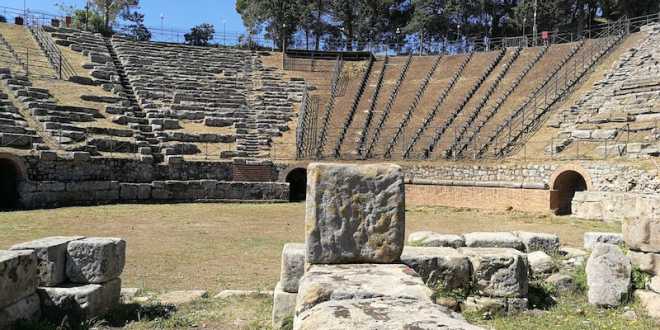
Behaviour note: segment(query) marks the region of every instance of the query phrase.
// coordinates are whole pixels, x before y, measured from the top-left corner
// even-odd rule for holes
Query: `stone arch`
[[[550,181],[551,195],[551,208],[556,215],[567,215],[572,214],[572,202],[576,192],[583,191],[587,191],[592,189],[592,182],[589,173],[581,167],[572,165],[574,166],[566,166],[559,169],[554,173]]]
[[[26,169],[24,162],[19,158],[14,155],[0,153],[0,210],[4,211],[18,209],[20,205],[19,184],[25,179]]]
[[[306,197],[307,183],[307,172],[306,168],[302,167],[298,167],[291,170],[286,173],[285,182],[289,182],[290,186],[289,200],[292,202],[296,202],[305,201]]]

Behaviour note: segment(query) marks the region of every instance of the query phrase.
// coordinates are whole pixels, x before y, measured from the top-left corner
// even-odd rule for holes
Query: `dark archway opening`
[[[286,182],[290,183],[290,202],[296,202],[305,201],[306,197],[307,181],[307,172],[305,168],[296,168],[289,172],[286,178]]]
[[[556,179],[553,185],[553,189],[556,195],[557,202],[556,215],[568,215],[572,214],[572,202],[576,192],[587,190],[587,184],[583,176],[577,172],[573,171],[567,171],[560,174]]]
[[[11,160],[5,159],[0,159],[0,210],[4,211],[17,209],[18,207],[19,196],[17,188],[19,175],[17,167]]]

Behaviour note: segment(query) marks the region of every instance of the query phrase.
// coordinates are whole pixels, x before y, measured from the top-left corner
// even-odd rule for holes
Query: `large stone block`
[[[382,297],[401,298],[431,302],[432,291],[423,282],[417,273],[406,265],[356,264],[351,265],[312,265],[307,271],[301,280],[296,305],[296,315],[305,311],[325,301],[374,298]]]
[[[119,303],[121,288],[121,279],[115,279],[103,284],[69,285],[61,287],[41,287],[37,290],[41,301],[43,316],[53,323],[58,324],[65,318],[71,323],[75,324],[79,323],[102,316]]]
[[[630,294],[632,265],[630,259],[624,255],[620,248],[614,245],[608,244],[596,243],[593,248],[592,253],[587,262],[586,270],[588,290],[588,300],[590,304],[601,306],[618,306],[623,303],[627,302]]]
[[[408,244],[417,246],[434,247],[446,247],[457,248],[465,246],[465,242],[463,237],[459,235],[441,234],[429,231],[418,231],[410,234],[408,238]]]
[[[40,281],[40,286],[56,286],[66,281],[65,270],[67,247],[68,243],[72,241],[85,238],[81,236],[75,236],[71,237],[51,237],[15,245],[10,248],[10,250],[34,250],[38,260],[38,274]]]
[[[311,264],[364,263],[390,263],[399,259],[404,245],[405,225],[405,214],[404,206],[405,194],[402,170],[399,166],[386,164],[363,166],[314,163],[308,167],[308,184],[306,214],[306,228],[307,262]]]
[[[528,290],[528,263],[526,255],[515,249],[497,248],[460,248],[459,252],[469,257],[472,264],[473,272],[473,285],[479,295],[485,296],[511,298],[527,296]]]
[[[538,251],[542,251],[548,254],[552,254],[557,253],[560,246],[560,241],[558,236],[553,234],[541,233],[526,232],[522,231],[518,231],[513,233],[521,239],[524,245],[527,253]]]
[[[660,294],[647,290],[636,290],[634,293],[635,298],[646,311],[649,316],[654,318],[660,320]]]
[[[17,321],[31,321],[38,320],[41,316],[41,310],[39,296],[34,293],[33,294],[20,300],[17,302],[0,310],[0,329],[13,329]]]
[[[40,281],[37,275],[37,258],[34,251],[29,250],[25,251],[0,251],[0,308],[7,307],[28,296],[33,295]]]
[[[421,276],[423,281],[430,287],[451,290],[455,289],[468,288],[471,282],[471,265],[469,260],[466,256],[459,253],[455,249],[443,247],[412,247],[408,246],[404,248],[401,258],[401,262],[412,268]]]
[[[303,277],[305,265],[305,244],[289,243],[284,246],[282,253],[281,268],[280,282],[283,291],[291,293],[297,293],[300,278]]]
[[[281,283],[278,283],[273,294],[273,300],[272,323],[273,329],[282,329],[287,327],[289,323],[292,323],[295,314],[295,310],[297,294],[283,291]]]
[[[537,251],[528,254],[527,256],[530,267],[531,273],[534,277],[540,278],[549,275],[553,272],[557,270],[557,266],[554,261],[549,255],[542,251]]]
[[[645,217],[643,218],[628,218],[623,221],[622,229],[624,241],[630,249],[647,252],[660,253],[660,219],[654,219]]]
[[[616,245],[624,243],[623,236],[624,235],[617,233],[593,232],[586,232],[583,237],[584,239],[584,248],[588,250],[592,250],[595,245],[599,243],[602,243]]]
[[[293,329],[300,330],[318,330],[374,329],[396,330],[401,329],[430,330],[442,329],[463,330],[476,330],[481,328],[470,324],[455,314],[450,313],[446,308],[427,301],[420,301],[412,299],[384,297],[379,298],[340,300],[336,300],[324,302],[296,316]]]
[[[476,232],[472,233],[464,234],[465,244],[467,247],[478,248],[511,248],[523,251],[525,250],[525,246],[520,238],[509,232]]]
[[[629,251],[628,255],[630,258],[633,266],[638,268],[642,271],[654,275],[660,275],[660,254],[639,252],[633,251]]]
[[[125,256],[126,242],[118,238],[88,238],[80,240],[73,241],[68,244],[67,252],[66,275],[72,283],[78,283],[82,284],[93,283],[103,283],[119,277],[123,270],[125,262]]]

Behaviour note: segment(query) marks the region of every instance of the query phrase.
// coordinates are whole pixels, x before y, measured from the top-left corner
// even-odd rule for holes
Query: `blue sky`
[[[145,24],[150,27],[160,28],[161,24],[160,15],[164,16],[164,25],[165,29],[188,30],[199,23],[210,23],[215,25],[217,35],[223,33],[223,21],[226,21],[226,29],[227,35],[237,34],[245,32],[240,16],[235,10],[235,0],[191,0],[187,1],[171,0],[140,0],[141,12],[145,13]],[[59,3],[84,8],[86,0],[26,0],[27,8],[38,10],[59,15],[63,14],[55,4]],[[23,9],[23,0],[1,0],[0,6]]]

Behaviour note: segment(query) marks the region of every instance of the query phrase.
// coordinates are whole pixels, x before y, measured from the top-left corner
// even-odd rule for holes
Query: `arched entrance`
[[[557,215],[568,215],[572,214],[572,202],[576,192],[588,190],[588,185],[583,175],[576,171],[572,170],[568,170],[561,172],[557,175],[552,184],[553,202],[552,200],[553,207],[552,207]]]
[[[19,170],[17,164],[10,159],[0,158],[0,211],[13,210],[18,208],[19,196],[18,192]]]
[[[285,179],[290,185],[290,202],[296,202],[305,201],[306,197],[307,179],[307,172],[305,168],[295,168],[288,173]]]

